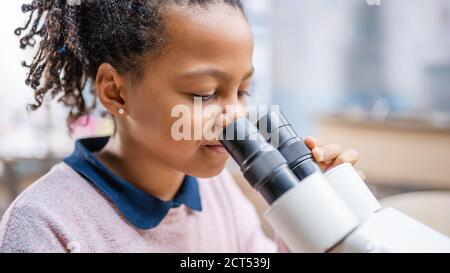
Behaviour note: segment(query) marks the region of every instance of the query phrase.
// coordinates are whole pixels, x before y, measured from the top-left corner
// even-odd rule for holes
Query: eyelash
[[[213,99],[217,97],[217,92],[213,93],[215,94],[204,96],[192,94],[194,95],[192,95],[195,100],[195,98],[199,98],[204,102],[211,101]],[[238,95],[240,98],[245,96],[247,97],[251,97],[252,95],[247,91],[238,91]]]
[[[250,97],[253,95],[248,91],[238,91],[238,95],[241,97]]]
[[[192,94],[194,95],[192,95],[194,99],[199,98],[204,102],[212,100],[213,97],[214,99],[217,95],[217,93],[213,93],[215,94],[204,96]]]

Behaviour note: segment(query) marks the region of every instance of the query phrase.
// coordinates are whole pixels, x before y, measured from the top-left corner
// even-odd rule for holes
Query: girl
[[[195,100],[224,109],[226,105],[245,106],[253,73],[253,37],[241,3],[237,0],[36,0],[22,6],[23,11],[31,13],[28,23],[15,31],[18,36],[30,29],[21,39],[21,47],[33,46],[36,38],[43,38],[30,68],[26,83],[35,90],[35,103],[30,107],[34,110],[39,109],[48,93],[69,108],[68,124],[93,111],[95,105],[87,102],[86,83],[92,82],[92,94],[114,118],[117,131],[110,137],[84,139],[77,142],[73,153],[21,194],[8,209],[0,225],[0,252],[270,252],[286,250],[281,242],[277,244],[263,235],[258,217],[253,207],[236,186],[230,175],[224,168],[228,155],[218,141],[196,140],[175,141],[171,134],[171,127],[174,122],[170,111],[177,105],[185,105],[192,109]],[[326,168],[345,162],[357,163],[356,151],[342,152],[338,145],[318,146],[314,139],[308,138],[307,143],[313,151],[315,159]]]

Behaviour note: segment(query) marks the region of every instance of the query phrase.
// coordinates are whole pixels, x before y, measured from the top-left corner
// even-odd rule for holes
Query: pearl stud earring
[[[126,112],[125,111],[123,108],[120,108],[118,111],[119,114],[122,115]]]

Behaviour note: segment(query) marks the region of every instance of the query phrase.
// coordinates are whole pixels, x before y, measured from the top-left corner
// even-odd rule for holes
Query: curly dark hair
[[[20,45],[22,49],[35,46],[37,37],[40,41],[38,51],[30,64],[23,63],[29,70],[25,83],[34,90],[35,102],[29,105],[29,109],[34,111],[41,107],[47,94],[70,109],[67,121],[69,125],[79,117],[89,114],[95,107],[95,91],[93,85],[88,88],[87,83],[95,79],[98,68],[103,63],[108,63],[120,72],[129,72],[138,79],[141,75],[145,53],[152,51],[158,51],[164,49],[165,39],[165,30],[162,14],[162,8],[167,5],[196,5],[203,6],[218,3],[224,3],[240,9],[244,13],[243,5],[240,0],[77,0],[45,0],[34,0],[29,4],[23,4],[22,9],[24,13],[31,13],[25,25],[16,29],[15,34],[20,37]],[[90,92],[94,98],[91,104],[87,102],[87,96],[82,92]]]

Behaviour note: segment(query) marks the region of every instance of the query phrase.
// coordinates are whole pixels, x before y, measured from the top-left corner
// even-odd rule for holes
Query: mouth
[[[203,145],[206,149],[212,152],[219,153],[219,154],[228,155],[228,153],[224,146],[220,143],[218,142],[216,143],[212,143]]]

